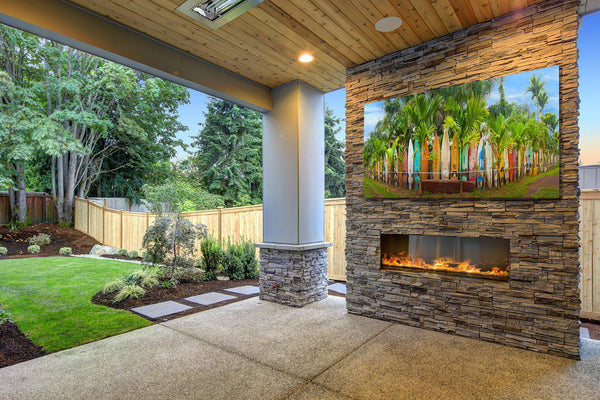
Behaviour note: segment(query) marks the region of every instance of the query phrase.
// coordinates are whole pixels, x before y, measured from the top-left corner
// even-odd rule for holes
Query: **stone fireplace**
[[[347,238],[346,247],[347,271],[347,309],[351,313],[571,358],[579,358],[578,203],[578,80],[577,57],[578,1],[550,0],[525,9],[347,70],[346,91]],[[559,65],[560,119],[560,199],[499,200],[438,198],[434,199],[399,199],[365,198],[363,191],[364,112],[365,104],[498,76],[553,66]]]

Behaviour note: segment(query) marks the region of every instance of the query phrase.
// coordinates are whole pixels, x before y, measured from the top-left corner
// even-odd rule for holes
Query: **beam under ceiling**
[[[214,65],[161,42],[90,12],[59,0],[3,0],[0,4],[0,22],[17,28],[142,71],[235,103],[266,113],[271,110],[271,98],[270,89],[253,81]]]

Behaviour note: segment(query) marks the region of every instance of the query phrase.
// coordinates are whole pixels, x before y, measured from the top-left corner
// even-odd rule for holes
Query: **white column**
[[[324,239],[324,93],[300,81],[295,81],[272,90],[272,111],[263,115],[263,244],[301,245],[323,243]]]

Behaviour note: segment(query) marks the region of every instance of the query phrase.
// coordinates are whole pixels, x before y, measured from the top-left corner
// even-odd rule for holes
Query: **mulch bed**
[[[34,345],[29,338],[28,338],[18,329],[17,325],[11,322],[6,322],[0,326],[0,368],[39,357],[45,354],[43,350],[38,346]]]
[[[589,334],[591,339],[600,340],[600,323],[598,322],[586,320],[582,320],[581,322],[582,322],[581,326],[588,329],[589,330]]]
[[[0,257],[3,259],[10,258],[40,257],[47,256],[59,256],[59,249],[62,247],[71,247],[73,254],[88,254],[93,246],[100,243],[91,237],[70,227],[62,227],[56,224],[44,223],[26,227],[17,231],[11,231],[4,227],[0,227],[0,246],[7,248],[8,252],[7,256]],[[45,233],[51,235],[51,243],[41,246],[40,253],[35,255],[27,253],[27,248],[29,245],[28,239],[40,233]]]
[[[105,294],[100,291],[93,296],[92,301],[95,304],[102,305],[118,309],[129,309],[171,300],[190,306],[195,308],[179,313],[170,315],[164,318],[160,318],[152,321],[159,322],[166,318],[171,319],[218,307],[257,296],[257,294],[251,295],[244,295],[236,293],[223,291],[224,289],[249,285],[258,286],[258,279],[234,280],[221,280],[190,283],[183,283],[171,288],[166,288],[156,287],[147,289],[146,294],[143,298],[137,299],[129,299],[116,303],[113,302],[114,294]],[[205,306],[183,300],[183,298],[202,294],[210,292],[218,292],[234,296],[237,298]]]

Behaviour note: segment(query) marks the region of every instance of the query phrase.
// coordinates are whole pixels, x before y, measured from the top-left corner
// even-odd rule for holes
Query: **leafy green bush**
[[[152,212],[160,215],[165,214],[177,213],[207,209],[213,209],[224,205],[223,198],[218,195],[209,193],[205,190],[201,188],[193,186],[188,183],[177,180],[173,180],[158,186],[143,185],[142,189],[145,199],[150,203]]]
[[[2,256],[7,255],[8,251],[9,250],[5,247],[0,247],[0,256]]]
[[[174,281],[179,283],[198,282],[206,281],[206,277],[203,271],[198,268],[181,268],[177,269],[172,273],[171,278]]]
[[[144,288],[148,288],[158,286],[160,283],[158,277],[159,271],[155,268],[150,269],[141,269],[135,271],[121,279],[117,279],[107,283],[102,290],[104,294],[107,294],[117,292],[117,293],[113,299],[114,302],[119,302],[128,298],[141,298],[146,292]]]
[[[40,246],[48,244],[51,242],[51,236],[47,234],[43,233],[34,236],[30,238],[29,239],[28,241],[30,245],[36,245]]]
[[[40,252],[40,246],[38,245],[30,245],[27,249],[28,253],[33,254],[39,254]]]
[[[129,251],[127,255],[130,258],[134,259],[138,258],[139,255],[137,251],[135,250],[131,250],[133,251]]]
[[[213,237],[206,237],[200,244],[200,250],[202,254],[201,259],[201,267],[204,271],[207,280],[215,280],[217,272],[221,270],[223,259],[223,251],[221,242]]]
[[[0,304],[0,326],[7,322],[12,322],[11,316]]]
[[[70,255],[72,254],[72,250],[71,247],[61,247],[59,250],[59,254],[64,255]]]
[[[143,250],[145,251],[142,251],[142,261],[145,262],[150,262],[152,261],[150,256],[147,250]]]
[[[150,260],[154,264],[159,264],[163,263],[173,268],[178,267],[188,267],[193,266],[196,249],[196,239],[206,238],[207,230],[206,226],[201,224],[195,225],[185,218],[180,214],[166,216],[158,217],[151,226],[147,229],[143,239],[143,246],[147,249]]]
[[[120,256],[127,256],[128,252],[127,253],[127,249],[121,248],[119,250],[118,248],[117,254]]]
[[[224,252],[223,261],[223,271],[231,280],[256,278],[258,275],[258,261],[256,257],[256,251],[253,242],[244,240],[237,243],[229,241]]]

